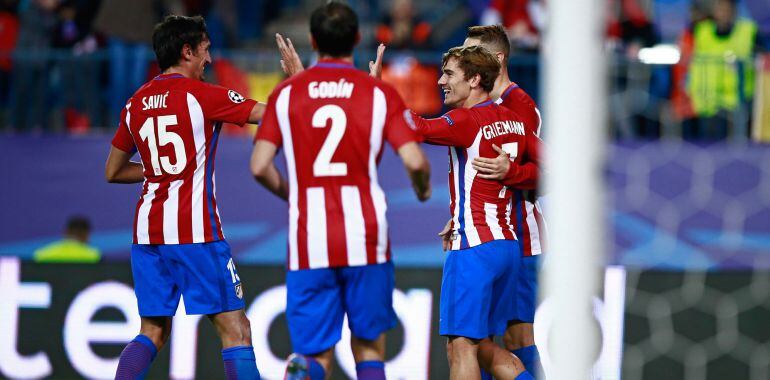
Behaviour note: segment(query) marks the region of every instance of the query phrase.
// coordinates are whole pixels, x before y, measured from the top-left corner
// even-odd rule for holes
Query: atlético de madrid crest
[[[241,103],[245,101],[245,99],[242,95],[237,92],[233,90],[229,90],[228,92],[228,96],[231,101],[237,104],[237,103]]]

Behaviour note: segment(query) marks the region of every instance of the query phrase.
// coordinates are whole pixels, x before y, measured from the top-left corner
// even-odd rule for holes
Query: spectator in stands
[[[11,93],[9,107],[11,115],[10,119],[12,127],[18,130],[40,129],[48,125],[46,117],[49,113],[45,111],[49,76],[48,69],[48,58],[44,53],[51,45],[52,36],[57,20],[55,13],[59,0],[33,0],[19,6],[19,32],[16,44],[11,82]]]
[[[34,252],[34,260],[38,263],[96,263],[100,261],[101,255],[99,250],[89,245],[89,239],[91,228],[90,222],[86,217],[80,216],[73,216],[67,221],[64,238],[62,240],[54,242],[39,249]]]
[[[9,95],[12,63],[11,55],[15,47],[18,33],[18,19],[16,13],[17,1],[13,0],[0,0],[0,126],[7,125],[6,116],[3,111],[5,110]]]
[[[383,18],[377,27],[375,33],[377,43],[386,45],[390,49],[396,50],[384,67],[382,73],[382,80],[394,86],[409,108],[422,115],[433,115],[439,112],[442,106],[435,83],[438,79],[438,72],[435,67],[422,64],[409,51],[402,51],[430,47],[431,25],[417,16],[411,0],[394,0],[389,11]]]
[[[658,43],[659,39],[650,20],[644,8],[642,8],[637,0],[620,0],[621,3],[619,19],[610,22],[608,33],[609,37],[623,54],[630,59],[637,59],[640,48],[650,47]]]
[[[69,55],[62,60],[57,60],[57,65],[52,71],[56,72],[58,93],[56,99],[62,102],[65,123],[68,131],[73,132],[86,132],[91,125],[103,126],[101,119],[100,95],[99,78],[100,66],[93,54],[98,49],[97,38],[92,34],[91,27],[101,0],[63,0],[58,9],[58,23],[54,31],[53,42],[53,48],[69,51]]]
[[[609,43],[623,59],[614,72],[615,92],[611,97],[613,124],[617,126],[618,137],[629,138],[656,139],[660,137],[660,108],[668,91],[668,85],[657,86],[661,77],[665,77],[667,71],[661,67],[649,66],[639,63],[639,53],[641,49],[655,46],[660,40],[644,8],[640,5],[638,0],[619,0],[618,2],[610,1],[610,8],[616,8],[619,12],[610,12],[608,31]],[[619,17],[612,17],[615,13]]]
[[[415,14],[414,8],[411,0],[394,0],[389,13],[385,16],[376,29],[376,40],[392,49],[412,49],[429,47],[429,39],[431,32],[431,28],[430,24],[418,18]]]
[[[752,99],[754,86],[754,71],[753,64],[757,35],[757,26],[752,20],[737,18],[735,0],[716,0],[712,10],[712,18],[696,23],[693,30],[693,50],[688,72],[687,91],[693,106],[695,117],[685,122],[683,133],[683,138],[692,139],[718,140],[727,138],[729,126],[735,129],[734,134],[745,134],[749,131],[735,128],[745,128],[748,124],[748,108],[746,103]]]
[[[155,25],[161,19],[157,0],[103,0],[94,23],[94,29],[105,35],[109,57],[109,114],[108,122],[110,126],[117,126],[120,113],[124,105],[124,100],[128,98],[146,81],[149,63],[152,58],[150,47],[151,35]]]
[[[693,31],[696,24],[709,18],[709,13],[700,2],[695,2],[690,5],[689,24],[678,39],[678,44],[680,52],[680,60],[672,68],[672,87],[670,95],[672,109],[674,118],[678,121],[682,121],[694,118],[695,114],[691,101],[687,92],[687,73],[693,50]],[[693,137],[685,134],[689,131],[683,131],[687,140]]]
[[[512,54],[519,52],[532,53],[538,50],[540,42],[540,35],[539,30],[543,27],[545,20],[545,7],[543,1],[529,0],[491,0],[487,9],[483,12],[480,20],[482,25],[491,25],[500,24],[504,26],[511,41]]]

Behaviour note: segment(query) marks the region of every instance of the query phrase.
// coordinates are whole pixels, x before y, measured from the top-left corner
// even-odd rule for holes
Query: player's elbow
[[[108,165],[105,169],[105,178],[106,182],[111,183],[117,183],[118,171]]]
[[[429,161],[422,150],[416,143],[408,143],[400,148],[398,152],[406,169],[410,173],[429,173],[430,169]]]
[[[264,179],[267,175],[269,166],[269,162],[261,160],[252,160],[250,163],[250,168],[251,172],[255,179],[259,180]]]
[[[419,151],[417,154],[411,155],[403,160],[404,165],[407,171],[411,173],[428,174],[430,173],[430,165],[428,160],[422,151]]]

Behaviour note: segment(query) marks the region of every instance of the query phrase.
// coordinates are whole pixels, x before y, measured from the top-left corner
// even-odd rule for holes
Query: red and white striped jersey
[[[536,191],[529,191],[513,189],[512,196],[515,230],[518,236],[523,256],[529,256],[541,254],[545,248],[547,227],[540,204],[537,199]],[[541,124],[541,118],[535,102],[524,90],[515,83],[511,83],[496,102],[501,105],[516,112],[524,117],[528,133],[532,133],[539,137]]]
[[[246,122],[252,109],[256,102],[245,98],[236,92],[222,87],[187,78],[179,74],[159,75],[143,86],[131,97],[122,113],[119,127],[112,141],[114,147],[126,152],[139,152],[144,170],[144,180],[142,194],[136,205],[133,244],[183,244],[209,242],[224,239],[215,196],[216,192],[214,165],[218,139],[222,122],[241,125]]]
[[[420,139],[407,123],[408,112],[402,100],[393,88],[342,61],[322,60],[318,64],[280,84],[270,96],[265,115],[255,139],[269,141],[284,149],[289,183],[289,215],[288,270],[294,270],[368,265],[390,261],[385,196],[378,182],[377,168],[385,139],[396,150],[406,143]]]
[[[477,177],[477,172],[472,166],[473,159],[477,157],[495,158],[498,154],[491,145],[497,145],[510,154],[516,164],[531,162],[539,164],[539,138],[527,132],[522,116],[489,100],[473,107],[456,109],[436,119],[423,119],[415,116],[417,130],[427,143],[448,146],[450,167],[449,176],[450,210],[452,217],[452,227],[455,238],[450,249],[455,250],[471,247],[494,240],[515,240],[516,236],[512,219],[511,198],[510,190],[498,181]]]

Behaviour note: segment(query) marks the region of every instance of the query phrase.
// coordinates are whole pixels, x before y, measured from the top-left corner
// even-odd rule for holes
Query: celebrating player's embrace
[[[539,238],[545,227],[533,194],[539,178],[539,114],[532,99],[509,79],[505,67],[508,57],[508,40],[500,26],[470,28],[464,47],[450,49],[443,59],[443,74],[438,83],[445,92],[445,104],[456,109],[437,119],[424,119],[413,113],[405,114],[406,121],[426,143],[449,146],[450,159],[450,210],[452,218],[440,234],[444,248],[450,250],[445,263],[442,283],[440,333],[448,338],[447,350],[452,379],[471,379],[492,374],[499,379],[526,379],[539,372],[539,356],[535,346],[532,326],[536,299],[536,258],[540,251]],[[290,41],[277,36],[284,71],[292,75],[304,69]],[[313,357],[294,355],[289,365],[289,374],[297,373],[304,379],[305,369],[314,365]],[[384,46],[379,47],[376,61],[370,63],[370,75],[379,76]],[[506,347],[511,353],[497,346],[490,337],[503,334]],[[267,184],[282,184],[282,180],[261,176],[260,181]],[[524,237],[524,246],[518,244],[517,237]],[[384,378],[366,376],[359,371],[359,378]],[[265,172],[276,173],[271,167],[264,167]],[[323,61],[308,71],[315,72]],[[254,155],[258,156],[261,149],[257,146]],[[306,71],[299,78],[310,76]],[[322,379],[311,374],[310,379]]]
[[[346,4],[331,2],[317,8],[310,17],[311,41],[320,61],[305,71],[290,41],[277,34],[282,68],[291,76],[273,91],[266,106],[225,88],[202,83],[204,67],[210,63],[208,33],[201,17],[170,16],[155,28],[153,46],[163,73],[139,89],[127,103],[106,164],[106,178],[113,183],[145,183],[136,210],[132,268],[142,323],[140,333],[123,351],[115,378],[142,378],[171,333],[171,319],[183,294],[187,314],[208,314],[222,340],[225,372],[227,379],[259,379],[243,302],[243,289],[222,230],[215,199],[214,162],[221,122],[241,124],[261,121],[250,162],[252,173],[261,184],[288,203],[289,220],[286,315],[294,353],[288,360],[285,379],[322,380],[331,375],[334,347],[340,338],[344,315],[348,318],[358,379],[385,379],[385,332],[397,324],[392,302],[394,279],[386,215],[386,197],[378,182],[377,168],[385,141],[396,151],[403,163],[419,201],[430,198],[430,166],[418,143],[448,146],[450,159],[449,189],[451,218],[440,235],[446,255],[441,293],[439,331],[446,338],[451,379],[476,379],[493,375],[498,379],[529,379],[540,370],[532,326],[536,296],[536,266],[545,227],[534,194],[539,177],[540,119],[534,102],[508,78],[505,67],[509,44],[501,27],[471,27],[464,46],[450,49],[443,57],[440,85],[451,111],[437,119],[425,119],[408,110],[394,88],[378,79],[385,47],[381,45],[367,75],[353,67],[352,52],[359,39],[357,15]],[[279,147],[284,149],[288,178],[284,178],[273,162]],[[491,340],[494,335],[504,335],[505,350]],[[138,151],[143,162],[130,162],[131,155]]]

